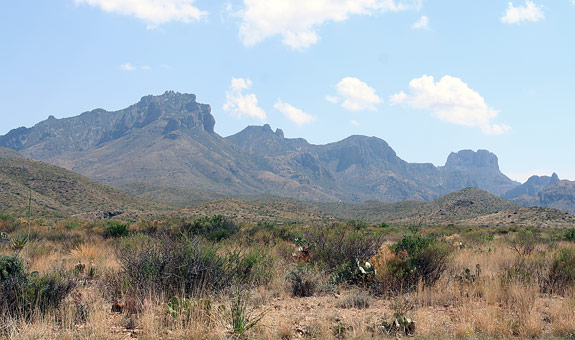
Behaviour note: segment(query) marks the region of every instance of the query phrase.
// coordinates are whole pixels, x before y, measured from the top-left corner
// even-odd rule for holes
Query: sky
[[[331,143],[356,134],[381,137],[406,161],[443,165],[451,151],[486,149],[498,155],[501,170],[511,178],[523,182],[531,175],[549,175],[556,171],[561,179],[575,179],[575,0],[496,1],[492,0],[220,0],[21,0],[3,2],[0,6],[0,135],[20,126],[30,127],[52,115],[58,118],[70,117],[97,108],[119,110],[137,102],[143,96],[171,90],[196,94],[198,102],[210,104],[216,121],[216,133],[227,137],[250,125],[270,124],[273,129],[281,128],[288,138],[302,137],[315,144]]]

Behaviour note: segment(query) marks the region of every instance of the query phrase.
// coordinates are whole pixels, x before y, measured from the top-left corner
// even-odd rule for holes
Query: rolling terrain
[[[77,214],[83,214],[87,217],[102,218],[123,215],[128,216],[143,216],[152,211],[168,210],[166,206],[141,199],[92,180],[68,170],[40,161],[27,159],[12,151],[0,148],[0,210],[6,210],[21,215],[26,214],[30,192],[32,197],[32,212],[34,216],[60,216],[65,217]]]

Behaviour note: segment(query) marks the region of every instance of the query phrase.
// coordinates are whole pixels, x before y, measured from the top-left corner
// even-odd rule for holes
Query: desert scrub
[[[424,286],[432,286],[441,276],[448,267],[451,250],[448,245],[440,242],[435,239],[418,236],[404,236],[400,241],[390,247],[394,253],[395,256],[386,263],[384,270],[380,277],[385,281],[383,285],[388,287],[391,291],[411,290],[415,289],[420,280]]]
[[[369,308],[371,300],[370,296],[364,293],[352,293],[337,301],[336,306],[339,308],[349,308],[364,309]]]
[[[108,221],[104,236],[108,238],[112,238],[125,237],[129,235],[129,228],[128,224],[120,222],[121,221]]]
[[[0,232],[10,233],[16,230],[18,227],[20,223],[19,222],[14,216],[9,213],[5,212],[0,212]]]
[[[255,285],[268,283],[272,279],[273,260],[268,253],[261,248],[252,248],[243,251],[241,250],[237,250],[230,252],[227,256],[227,266],[231,275],[233,275],[235,281],[239,283],[251,284]]]
[[[198,218],[192,222],[184,222],[181,226],[181,231],[190,235],[199,235],[211,241],[219,241],[228,238],[232,235],[236,234],[239,230],[238,224],[220,215],[213,215],[215,216]]]
[[[289,291],[293,297],[311,297],[318,293],[331,292],[334,288],[328,281],[328,279],[325,274],[308,264],[309,265],[297,265],[288,272],[285,278],[288,284]]]
[[[56,310],[62,302],[75,286],[74,282],[66,277],[64,273],[58,272],[53,272],[41,275],[36,272],[30,275],[26,274],[21,259],[15,255],[11,256],[0,255],[0,295],[2,298],[0,301],[0,314],[5,317],[20,318],[28,318],[36,311],[44,313],[50,310]]]
[[[159,234],[153,237],[141,235],[123,239],[118,246],[117,251],[118,258],[122,266],[125,277],[130,289],[141,293],[152,292],[164,293],[171,296],[183,293],[187,295],[200,295],[210,292],[218,292],[234,283],[251,285],[255,285],[267,282],[271,278],[272,262],[268,255],[262,250],[254,249],[243,251],[234,251],[227,255],[220,255],[218,246],[198,236]]]
[[[566,248],[558,251],[554,256],[549,272],[549,282],[553,292],[564,294],[567,290],[575,288],[575,250],[571,248]]]
[[[334,280],[338,282],[345,282],[355,284],[363,281],[363,274],[357,263],[364,263],[377,253],[383,241],[383,238],[363,230],[359,230],[342,227],[331,228],[323,227],[321,228],[316,228],[305,233],[305,238],[311,250],[311,262],[326,270],[334,276]]]

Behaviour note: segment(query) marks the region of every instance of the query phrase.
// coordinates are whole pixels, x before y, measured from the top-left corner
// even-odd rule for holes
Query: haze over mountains
[[[521,186],[500,172],[497,157],[490,152],[465,150],[450,154],[444,166],[437,167],[429,163],[409,163],[401,159],[385,141],[375,137],[351,136],[341,141],[324,145],[314,145],[301,138],[295,139],[286,138],[280,129],[273,131],[269,125],[248,127],[234,135],[224,138],[214,132],[215,121],[209,105],[197,103],[195,95],[167,91],[163,95],[143,97],[139,102],[125,109],[113,112],[97,109],[72,118],[57,119],[52,116],[30,128],[17,128],[0,137],[0,146],[12,149],[27,157],[58,165],[96,180],[117,186],[138,184],[140,193],[146,192],[146,187],[155,188],[162,187],[198,190],[232,196],[243,195],[274,195],[312,201],[334,201],[357,202],[372,200],[391,202],[410,200],[428,201],[466,187],[477,187],[526,205],[550,206],[569,211],[575,211],[575,186],[569,181],[531,179]]]

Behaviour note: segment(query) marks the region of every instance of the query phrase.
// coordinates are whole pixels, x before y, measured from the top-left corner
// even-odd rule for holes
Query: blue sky
[[[58,118],[74,116],[97,107],[115,111],[138,101],[141,96],[172,90],[196,94],[199,102],[210,104],[216,120],[216,132],[224,136],[238,132],[246,126],[266,123],[284,130],[286,137],[301,137],[318,144],[333,142],[354,134],[377,136],[387,141],[403,159],[412,162],[429,162],[442,166],[450,152],[465,149],[487,149],[498,155],[502,172],[523,182],[530,174],[558,173],[560,177],[575,180],[575,135],[575,0],[494,1],[310,0],[62,0],[40,1],[18,0],[0,4],[0,102],[0,135],[20,126],[31,126],[53,114]]]

